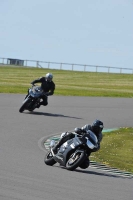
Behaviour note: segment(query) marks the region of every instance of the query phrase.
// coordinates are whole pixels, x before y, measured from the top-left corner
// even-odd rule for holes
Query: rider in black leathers
[[[45,77],[42,77],[38,79],[31,82],[31,84],[35,85],[33,84],[37,83],[41,83],[41,88],[43,89],[43,93],[41,98],[44,100],[41,102],[40,103],[38,106],[39,109],[40,105],[44,105],[44,106],[48,105],[48,97],[46,97],[54,94],[55,87],[55,83],[51,80],[53,79],[53,75],[51,73],[47,73]]]
[[[102,132],[104,125],[103,127],[103,122],[99,120],[95,120],[92,124],[92,125],[87,124],[81,128],[75,128],[74,132],[78,134],[82,134],[88,132],[86,131],[90,130],[97,136],[98,142],[98,147],[93,149],[88,155],[88,156],[86,159],[82,165],[80,167],[85,169],[86,168],[89,166],[89,158],[88,158],[89,157],[91,152],[94,152],[99,150],[100,148],[100,143],[102,139]],[[75,134],[71,132],[66,132],[62,134],[61,133],[61,137],[60,139],[56,145],[53,149],[53,152],[56,153],[57,153],[58,148],[64,143],[68,140],[74,138],[74,136]]]

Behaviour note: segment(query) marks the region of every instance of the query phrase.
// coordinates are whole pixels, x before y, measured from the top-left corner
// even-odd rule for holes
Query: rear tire
[[[89,167],[90,163],[89,159],[87,158],[78,166],[82,169],[85,169]]]
[[[53,166],[56,162],[53,157],[52,153],[49,151],[50,152],[46,152],[48,153],[46,154],[44,159],[44,163],[47,165]]]
[[[73,171],[74,170],[78,167],[79,167],[79,165],[83,162],[86,157],[84,151],[83,152],[79,151],[72,153],[69,158],[66,164],[66,169],[69,170]],[[76,154],[76,155],[73,154],[77,153]]]
[[[26,99],[25,101],[20,108],[19,111],[21,113],[25,110],[27,102],[28,104],[30,100],[31,99]]]

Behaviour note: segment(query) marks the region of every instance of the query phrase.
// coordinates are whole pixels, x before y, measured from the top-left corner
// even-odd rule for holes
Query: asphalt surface
[[[19,113],[19,109],[23,101],[24,95],[6,94],[0,94],[0,200],[83,200],[129,200],[133,200],[133,179],[125,178],[97,169],[91,167],[85,170],[81,170],[80,168],[72,172],[62,168],[57,164],[54,166],[50,167],[44,164],[44,156],[47,151],[39,146],[39,141],[43,138],[66,131],[72,130],[76,127],[82,126],[88,123],[92,123],[96,119],[101,119],[104,123],[105,129],[124,127],[133,127],[133,111],[132,113],[133,102],[133,98],[103,98],[81,97],[71,97],[55,96],[49,97],[49,105],[46,107],[41,107],[33,112],[24,111],[24,113]]]

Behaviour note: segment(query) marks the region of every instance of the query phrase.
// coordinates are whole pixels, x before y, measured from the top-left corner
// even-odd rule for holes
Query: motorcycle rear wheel
[[[78,151],[77,151],[75,155],[75,152],[71,154],[68,160],[67,161],[66,165],[66,169],[69,170],[73,171],[74,170],[78,167],[79,167],[79,166],[84,160],[86,158],[84,152]]]
[[[47,165],[53,166],[56,162],[53,157],[52,153],[50,151],[48,152],[47,153],[44,158],[44,163]]]

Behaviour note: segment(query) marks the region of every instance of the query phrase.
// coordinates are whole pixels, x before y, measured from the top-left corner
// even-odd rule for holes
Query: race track
[[[72,130],[76,127],[82,126],[88,123],[92,123],[96,119],[101,119],[104,123],[105,129],[124,127],[133,127],[133,111],[132,113],[133,102],[133,98],[104,98],[82,97],[71,97],[55,96],[49,97],[49,105],[36,110],[32,113],[26,111],[23,113],[19,113],[19,109],[23,101],[24,95],[6,94],[0,94],[0,173],[0,200],[89,200],[133,200],[133,179],[121,177],[118,175],[113,175],[107,172],[97,169],[91,167],[86,170],[82,170],[79,168],[72,172],[62,168],[57,164],[51,167],[44,165],[44,157],[46,150],[39,147],[38,142],[43,138],[66,131]]]

